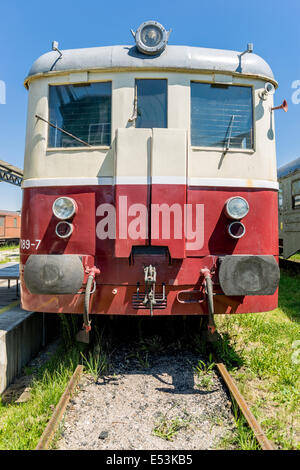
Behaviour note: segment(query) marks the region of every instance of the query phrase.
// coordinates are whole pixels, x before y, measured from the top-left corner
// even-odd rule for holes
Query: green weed
[[[182,429],[187,427],[189,425],[189,421],[176,417],[175,419],[171,419],[169,420],[165,417],[163,417],[158,424],[154,427],[153,432],[153,434],[159,437],[168,441],[173,441],[174,436]]]
[[[212,356],[213,355],[209,354],[209,360],[206,362],[199,360],[197,365],[193,368],[195,370],[194,371],[198,377],[209,374],[214,368],[215,367],[215,363],[212,360]]]

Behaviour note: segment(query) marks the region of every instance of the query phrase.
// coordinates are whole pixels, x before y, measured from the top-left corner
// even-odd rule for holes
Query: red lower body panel
[[[102,271],[96,279],[96,289],[91,298],[91,313],[113,315],[150,315],[149,309],[137,308],[133,300],[140,282],[141,297],[144,289],[144,267],[152,264],[157,270],[156,292],[161,294],[164,283],[167,301],[165,308],[154,309],[153,315],[207,315],[207,304],[203,295],[201,269],[206,267],[213,270],[215,314],[227,314],[269,311],[277,307],[277,291],[272,295],[229,297],[222,294],[218,278],[218,257],[226,255],[278,255],[277,218],[277,191],[260,189],[180,187],[177,204],[182,208],[182,217],[171,214],[171,228],[169,238],[164,237],[151,220],[151,204],[176,203],[176,187],[169,185],[156,185],[154,195],[155,200],[151,202],[151,193],[146,185],[115,186],[45,187],[24,189],[22,216],[20,269],[22,290],[21,295],[22,307],[26,310],[61,313],[83,313],[84,289],[87,278],[86,273],[82,289],[74,295],[51,295],[31,294],[25,285],[23,273],[26,262],[30,255],[76,254],[82,257],[83,266],[89,268],[95,266]],[[224,214],[224,203],[231,197],[237,195],[246,198],[251,209],[243,221],[246,228],[246,235],[237,241],[228,236],[227,227],[230,222]],[[61,196],[69,196],[76,200],[78,209],[72,221],[74,228],[72,235],[66,240],[58,238],[54,230],[58,221],[51,212],[54,199]],[[131,239],[126,232],[125,215],[128,227],[138,214],[136,210],[123,215],[120,220],[118,201],[119,195],[128,197],[128,205],[140,203],[145,205],[148,213],[144,218],[150,226],[145,230],[139,226],[140,238]],[[201,229],[200,244],[187,245],[185,240],[173,235],[179,224],[189,224],[195,233]],[[115,238],[99,236],[99,230],[106,226],[103,221],[110,209],[115,210],[116,229]],[[139,246],[163,246],[171,256],[142,254],[132,256],[132,247]],[[197,205],[202,207],[203,220],[197,225]],[[184,204],[191,206],[184,220]],[[186,291],[193,291],[193,303]],[[122,228],[121,237],[118,229],[121,221]],[[156,239],[150,239],[155,231]],[[108,225],[105,230],[110,234]]]

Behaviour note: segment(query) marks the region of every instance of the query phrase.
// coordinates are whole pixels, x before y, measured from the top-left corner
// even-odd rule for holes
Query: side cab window
[[[300,209],[300,178],[299,180],[293,181],[292,184],[292,208],[295,209]]]

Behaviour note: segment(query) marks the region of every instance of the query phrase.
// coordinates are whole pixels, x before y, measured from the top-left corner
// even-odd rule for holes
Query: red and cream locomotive
[[[276,83],[268,63],[252,52],[252,44],[243,52],[168,45],[169,34],[159,22],[147,21],[133,33],[136,45],[100,47],[59,51],[57,43],[34,63],[25,81],[29,94],[24,172],[20,267],[23,309],[45,312],[83,314],[86,331],[90,329],[89,314],[122,315],[209,315],[209,328],[214,329],[213,315],[268,311],[277,307],[278,267],[277,184],[274,127],[270,115]]]

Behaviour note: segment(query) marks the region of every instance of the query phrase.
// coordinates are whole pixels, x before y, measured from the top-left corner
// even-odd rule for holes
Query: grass
[[[289,260],[294,261],[300,261],[300,251],[298,251],[298,252],[289,258]]]
[[[19,256],[15,256],[17,252],[19,249],[19,245],[2,245],[0,248],[0,264],[2,264],[7,263],[12,261],[15,262],[19,262]],[[6,251],[14,252],[14,255],[12,256],[1,255],[1,252],[5,252]],[[5,256],[5,258],[2,258],[2,256]]]
[[[260,450],[260,447],[255,437],[246,420],[243,415],[239,411],[237,406],[233,401],[233,410],[235,425],[236,426],[234,432],[224,437],[218,444],[218,449],[225,449],[254,450]]]
[[[299,277],[282,273],[279,292],[279,307],[271,312],[232,316],[217,316],[216,321],[218,329],[224,339],[218,346],[218,352],[238,384],[240,390],[244,395],[254,414],[269,438],[280,449],[300,449],[300,416],[299,411],[300,389],[300,332],[300,300]]]
[[[4,245],[0,246],[0,264],[2,264],[7,263],[12,261],[15,262],[19,262],[19,256],[15,256],[19,249],[19,245]],[[9,251],[14,253],[14,255],[12,256],[1,255],[1,252],[6,252],[4,251]],[[5,256],[5,258],[2,258],[2,256]]]
[[[177,417],[173,419],[167,419],[166,416],[162,417],[159,423],[154,427],[153,432],[154,435],[168,441],[173,441],[174,436],[182,429],[187,427],[189,425],[189,421],[181,419],[182,418]]]
[[[0,246],[0,252],[3,251],[14,250],[19,249],[19,245],[6,245],[8,244]]]
[[[216,364],[212,361],[212,357],[210,353],[207,363],[201,360],[199,360],[197,365],[193,367],[193,369],[199,382],[197,385],[198,388],[203,388],[207,390],[210,390],[213,384],[213,381],[212,372]]]
[[[144,370],[149,368],[150,367],[149,358],[149,352],[144,350],[139,350],[130,352],[126,355],[126,359],[128,362],[131,358],[132,359],[134,360],[139,370]]]
[[[212,362],[212,356],[210,353],[209,358],[210,359],[206,362],[199,360],[197,365],[194,368],[194,370],[197,376],[200,377],[208,374],[212,371],[215,366],[215,364],[216,363]]]
[[[85,371],[89,374],[94,378],[95,382],[97,382],[98,378],[106,374],[109,370],[109,358],[107,353],[101,344],[102,343],[97,343],[94,348],[93,351],[89,351],[87,357],[81,352],[81,355],[83,359],[83,364],[85,368]]]
[[[62,339],[60,347],[54,352],[47,362],[39,368],[24,367],[24,375],[32,375],[31,391],[29,400],[23,403],[6,403],[0,397],[0,450],[31,450],[35,448],[68,382],[81,358],[82,346],[74,344],[74,336],[76,329],[75,321],[72,317],[67,320],[66,315],[60,315],[61,321],[61,332]]]
[[[50,417],[79,361],[79,350],[75,348],[67,352],[61,349],[55,353],[48,363],[39,370],[34,372],[34,377],[29,401],[22,403],[5,404],[0,400],[0,450],[27,450],[35,448]]]
[[[208,391],[211,390],[213,383],[213,379],[211,375],[207,375],[205,376],[200,378],[199,382],[197,385],[198,388],[208,390]]]
[[[217,327],[222,336],[222,342],[217,343],[218,353],[235,379],[248,404],[270,440],[280,449],[300,449],[300,418],[299,414],[300,384],[300,300],[299,277],[284,273],[281,277],[279,295],[279,307],[273,312],[231,316],[216,316]],[[61,315],[62,333],[62,346],[45,365],[38,370],[27,367],[24,372],[35,377],[31,386],[31,397],[26,403],[6,404],[0,401],[0,450],[9,449],[34,449],[68,381],[79,362],[83,362],[86,371],[97,381],[98,377],[107,373],[110,367],[110,353],[109,335],[100,335],[96,332],[94,348],[87,353],[74,344],[74,337],[78,327],[75,316]],[[252,432],[243,419],[233,407],[236,427],[234,434],[220,442],[221,448],[257,449],[258,446]],[[162,352],[171,345],[168,328],[167,343],[162,337],[155,335],[140,338],[139,347],[133,349],[134,358],[138,366],[142,369],[149,367],[149,354]],[[171,441],[179,431],[189,425],[188,421],[178,418],[169,419],[165,416],[154,426],[153,434],[163,439]],[[202,388],[210,389],[212,384],[212,372],[214,365],[211,356],[206,363],[200,360],[193,368]],[[191,344],[193,349],[201,353],[202,345],[197,334]],[[176,338],[179,350],[184,347],[184,342]]]

